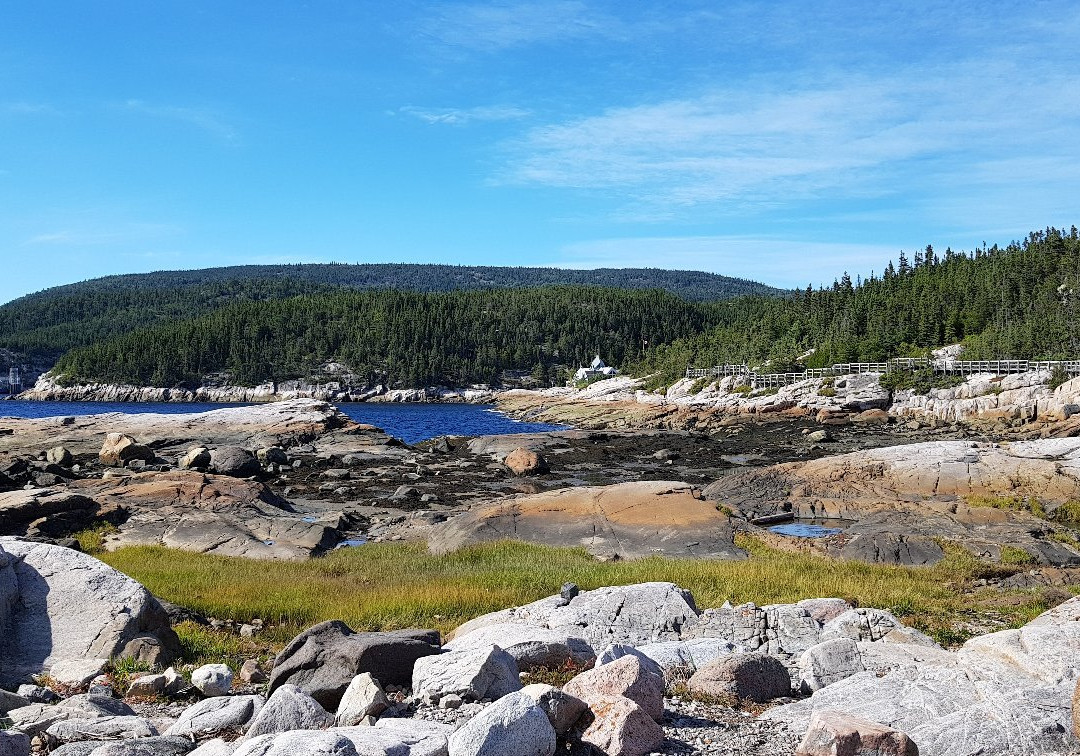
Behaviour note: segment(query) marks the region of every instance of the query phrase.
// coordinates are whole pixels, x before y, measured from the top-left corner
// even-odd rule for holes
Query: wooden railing
[[[802,372],[757,373],[744,364],[728,364],[715,366],[711,368],[687,368],[685,377],[691,379],[745,376],[745,384],[755,388],[778,387],[809,379],[841,375],[867,373],[885,373],[903,370],[931,369],[935,372],[968,375],[980,373],[1002,375],[1036,371],[1050,371],[1059,368],[1071,376],[1080,375],[1080,360],[1050,361],[1008,360],[985,360],[971,361],[946,359],[938,360],[923,358],[895,358],[886,362],[848,363],[837,363],[828,367],[809,369]]]

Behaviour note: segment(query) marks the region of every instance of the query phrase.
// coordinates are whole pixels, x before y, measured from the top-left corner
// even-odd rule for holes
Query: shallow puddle
[[[771,532],[782,535],[809,538],[821,538],[841,533],[852,522],[841,519],[829,518],[821,519],[795,520],[771,526],[767,529]]]

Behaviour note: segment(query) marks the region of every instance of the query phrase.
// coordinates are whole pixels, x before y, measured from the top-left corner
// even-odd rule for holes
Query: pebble
[[[666,736],[663,754],[714,756],[781,756],[794,753],[801,739],[801,733],[795,733],[782,724],[758,719],[751,714],[726,707],[673,697],[665,699],[665,716],[661,724]]]

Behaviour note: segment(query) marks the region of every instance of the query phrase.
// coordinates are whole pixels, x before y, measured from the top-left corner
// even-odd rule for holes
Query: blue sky
[[[708,270],[790,287],[879,270],[902,249],[1006,243],[1047,225],[1070,226],[1080,218],[1080,69],[1072,42],[1080,36],[1080,6],[1074,2],[588,2],[251,2],[14,1],[0,13],[0,248],[7,259],[0,273],[0,302],[49,286],[112,273],[236,264],[316,261],[663,267]]]

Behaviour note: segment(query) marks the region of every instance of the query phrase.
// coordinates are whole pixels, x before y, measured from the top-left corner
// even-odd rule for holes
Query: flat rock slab
[[[981,500],[1029,498],[1041,501],[1048,510],[1080,496],[1080,438],[1065,438],[1001,444],[966,441],[938,441],[866,450],[808,461],[748,469],[723,478],[705,488],[704,497],[752,519],[787,512],[798,518],[841,518],[853,521],[841,538],[821,539],[820,545],[835,556],[874,562],[917,565],[932,564],[944,556],[936,538],[957,541],[982,557],[999,559],[1003,545],[1022,549],[1043,564],[1080,564],[1080,551],[1046,537],[1047,523],[1025,512],[975,505]]]
[[[119,527],[119,533],[106,539],[106,548],[112,549],[130,545],[164,545],[184,550],[261,559],[301,559],[330,548],[337,542],[336,531],[324,524],[307,521],[289,502],[275,494],[262,483],[188,470],[136,473],[110,478],[77,481],[70,486],[73,492],[92,499],[99,507],[122,507],[131,515]]]
[[[433,528],[428,547],[434,553],[447,553],[468,545],[502,539],[511,539],[556,546],[582,546],[595,556],[606,559],[653,556],[741,559],[747,555],[734,545],[731,523],[713,502],[702,501],[689,484],[667,481],[647,481],[596,487],[576,487],[499,500],[478,506]]]
[[[389,439],[377,429],[356,424],[328,402],[309,399],[297,399],[243,407],[230,407],[199,413],[179,414],[137,413],[107,413],[74,417],[70,422],[62,423],[60,418],[22,419],[5,419],[3,427],[13,429],[13,434],[0,435],[0,452],[36,450],[62,445],[75,454],[97,454],[106,435],[113,432],[129,435],[143,443],[152,443],[156,452],[184,453],[194,442],[206,446],[240,445],[250,449],[283,444],[304,443],[331,431],[352,431],[366,428],[365,433],[375,433],[385,441]]]

